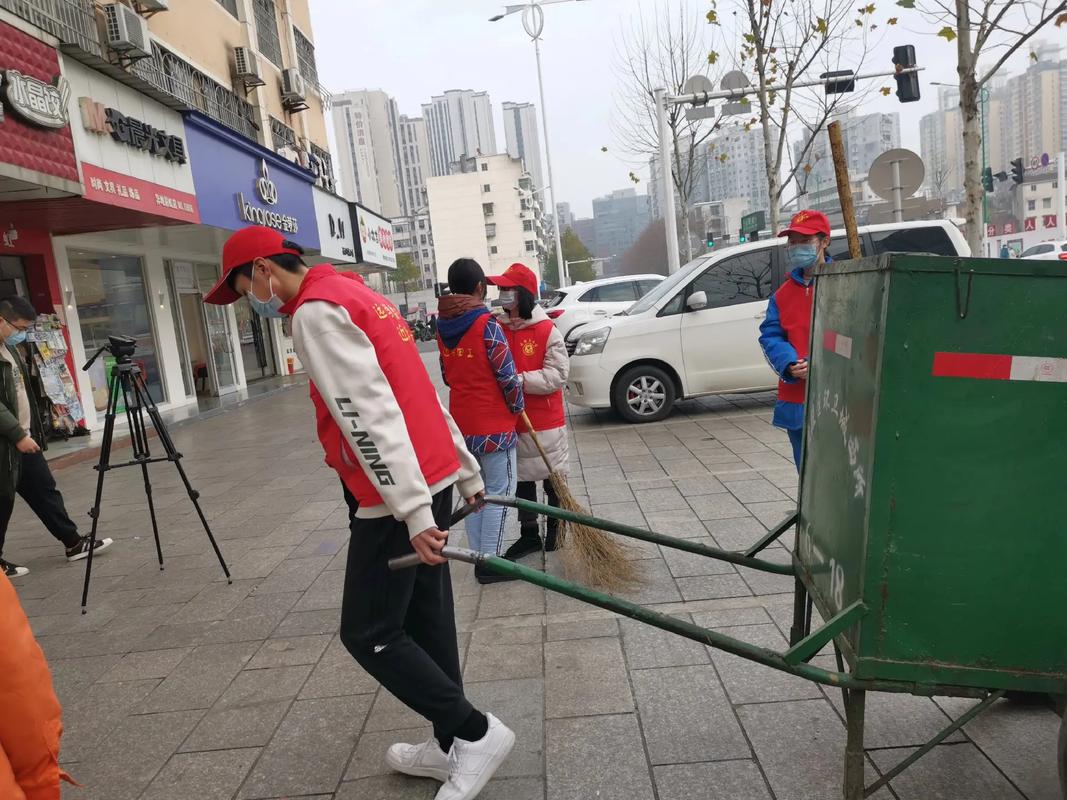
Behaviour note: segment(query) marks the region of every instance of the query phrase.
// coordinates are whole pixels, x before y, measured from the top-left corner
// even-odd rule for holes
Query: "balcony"
[[[102,56],[102,51],[93,0],[0,0],[1,8],[27,21],[58,39],[63,43],[97,57]]]

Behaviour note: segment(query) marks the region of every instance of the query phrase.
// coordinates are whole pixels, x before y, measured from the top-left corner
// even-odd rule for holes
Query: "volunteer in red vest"
[[[805,395],[809,365],[810,329],[812,310],[812,270],[818,264],[831,261],[826,253],[831,233],[828,217],[817,211],[802,211],[793,216],[790,224],[779,236],[787,237],[786,254],[790,272],[784,283],[770,298],[766,315],[760,327],[759,342],[769,363],[779,377],[778,397],[773,416],[773,425],[787,431],[793,451],[796,468],[800,468]]]
[[[310,378],[318,432],[328,463],[339,474],[351,513],[351,530],[341,614],[340,639],[359,664],[399,700],[432,723],[434,735],[422,745],[393,744],[385,756],[390,767],[405,774],[435,778],[443,783],[435,800],[464,800],[475,797],[507,756],[515,735],[495,717],[473,708],[462,687],[451,582],[447,563],[439,554],[446,541],[454,488],[466,502],[477,502],[484,491],[477,464],[431,382],[407,324],[393,304],[360,281],[350,279],[327,264],[307,269],[299,246],[268,227],[255,226],[233,233],[222,249],[222,278],[204,300],[222,306],[245,296],[257,313],[267,317],[291,316],[295,349]],[[388,559],[415,551],[424,562],[413,570],[389,571]]]
[[[569,359],[563,337],[537,301],[537,277],[527,266],[517,263],[510,266],[503,275],[488,278],[489,282],[499,287],[501,304],[506,313],[501,319],[523,387],[527,413],[554,471],[566,474],[569,453],[564,406],[563,389],[569,373]],[[542,482],[548,505],[559,507],[559,501],[549,479],[549,472],[526,426],[520,421],[519,426],[517,496],[534,502],[537,498],[537,482]],[[536,514],[519,511],[520,537],[505,553],[505,557],[514,560],[543,549]],[[549,518],[543,546],[545,551],[555,550],[557,545],[558,520]]]
[[[525,408],[522,386],[504,331],[485,304],[486,278],[481,266],[471,258],[460,258],[451,264],[448,271],[449,294],[440,298],[437,337],[444,380],[450,389],[449,410],[464,436],[467,448],[479,462],[487,494],[511,496],[516,492],[517,417]],[[499,555],[506,515],[503,506],[489,505],[466,518],[466,531],[471,549],[491,555]],[[483,584],[512,579],[476,565],[475,578]]]

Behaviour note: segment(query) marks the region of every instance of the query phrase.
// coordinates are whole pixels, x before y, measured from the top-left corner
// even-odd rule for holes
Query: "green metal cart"
[[[622,524],[510,498],[488,498],[492,502],[597,527],[617,534],[759,570],[795,577],[794,618],[786,653],[768,650],[516,563],[449,546],[444,555],[492,569],[800,677],[842,689],[846,716],[843,798],[853,800],[868,797],[1009,691],[1067,696],[1067,583],[1061,577],[1067,558],[1067,524],[1060,513],[1067,470],[1067,272],[1059,262],[954,259],[909,255],[890,255],[820,267],[817,278],[799,510],[745,552],[729,552]],[[977,704],[869,787],[864,785],[864,710],[867,691],[975,697]],[[797,533],[792,565],[761,560],[759,553],[793,526]],[[835,671],[808,662],[831,643],[838,663]],[[1067,730],[1061,736],[1058,768],[1067,798]],[[825,622],[812,630],[813,608]]]

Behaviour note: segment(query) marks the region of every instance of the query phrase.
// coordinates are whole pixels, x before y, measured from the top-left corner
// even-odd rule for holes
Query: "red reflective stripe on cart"
[[[1053,382],[1067,382],[1067,359],[1059,358],[986,354],[937,352],[934,356],[932,374],[936,377],[949,377],[994,380]]]
[[[847,359],[851,359],[852,349],[852,339],[834,331],[824,331],[823,344],[824,349],[842,356]]]

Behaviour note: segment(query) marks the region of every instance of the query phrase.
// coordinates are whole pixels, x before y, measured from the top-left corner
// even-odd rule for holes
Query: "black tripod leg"
[[[232,578],[228,567],[207,520],[198,502],[199,492],[192,487],[180,462],[180,454],[175,453],[173,460],[206,533],[229,584],[232,584]]]
[[[98,478],[94,504],[89,514],[92,519],[92,523],[89,538],[89,550],[86,562],[86,568],[81,605],[81,613],[86,614],[86,609],[93,561],[97,538],[98,525],[101,507],[104,478],[109,468],[110,449],[112,444],[115,416],[115,408],[117,400],[117,389],[118,373],[113,373],[109,388],[108,403],[105,418],[104,432],[100,452],[100,458],[96,468],[98,472]]]
[[[150,515],[160,571],[163,571],[164,567],[163,557],[156,515],[154,507],[153,493],[148,472],[147,463],[141,464],[144,479],[145,489]]]

